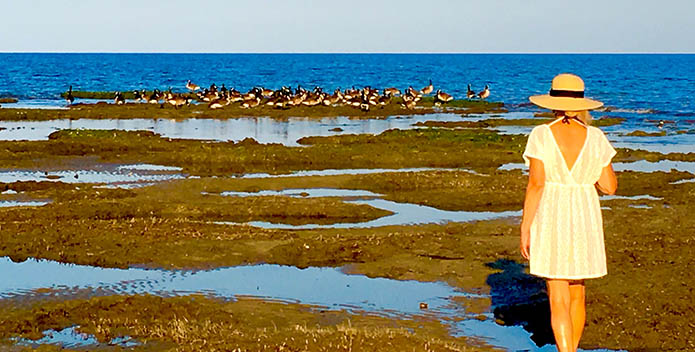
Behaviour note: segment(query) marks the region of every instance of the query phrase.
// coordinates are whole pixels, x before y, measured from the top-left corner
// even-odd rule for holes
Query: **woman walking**
[[[601,130],[590,126],[590,116],[588,111],[603,106],[601,102],[584,98],[584,83],[578,76],[570,74],[560,74],[553,79],[550,94],[529,97],[530,101],[536,105],[554,111],[556,119],[552,122],[535,127],[530,134],[523,157],[529,169],[529,177],[521,226],[521,253],[530,263],[530,273],[546,279],[551,311],[551,324],[559,352],[571,352],[577,350],[585,322],[585,293],[584,280],[601,277],[607,274],[602,220],[597,189],[606,194],[615,194],[617,182],[611,163],[615,151]]]

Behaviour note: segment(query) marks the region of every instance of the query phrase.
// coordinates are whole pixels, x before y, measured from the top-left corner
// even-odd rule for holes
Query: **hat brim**
[[[546,94],[547,95],[538,95],[529,97],[529,100],[534,104],[540,107],[552,110],[565,111],[576,111],[591,110],[599,108],[603,106],[602,102],[586,98],[556,97],[551,96]]]

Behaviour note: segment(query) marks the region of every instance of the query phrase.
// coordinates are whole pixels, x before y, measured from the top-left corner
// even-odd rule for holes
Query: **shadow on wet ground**
[[[552,333],[550,318],[550,311],[545,283],[543,279],[527,274],[524,269],[526,265],[512,260],[504,259],[498,259],[497,261],[485,264],[489,267],[503,271],[488,276],[486,282],[490,287],[493,314],[498,323],[507,326],[519,325],[529,332],[531,340],[540,347],[555,343]]]

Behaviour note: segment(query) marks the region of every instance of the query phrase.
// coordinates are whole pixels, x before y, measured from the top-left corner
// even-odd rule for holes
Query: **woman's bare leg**
[[[559,352],[575,352],[575,344],[573,340],[573,324],[570,312],[571,302],[569,280],[563,280],[549,279],[547,282],[548,294],[550,303],[551,315],[551,324],[557,347]]]
[[[578,349],[579,342],[582,335],[585,324],[586,311],[585,310],[585,288],[583,280],[571,281],[569,285],[570,297],[570,313],[572,321],[574,350]]]

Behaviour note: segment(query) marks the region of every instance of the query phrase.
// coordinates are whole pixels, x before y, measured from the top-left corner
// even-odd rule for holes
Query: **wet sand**
[[[302,138],[302,148],[261,144],[251,141],[214,143],[163,138],[148,132],[98,131],[57,131],[48,141],[0,142],[0,167],[12,169],[80,171],[84,166],[145,163],[180,168],[166,171],[185,176],[135,188],[104,188],[102,184],[51,180],[1,183],[0,202],[47,202],[44,206],[0,207],[0,254],[18,262],[37,257],[62,262],[113,268],[144,267],[173,269],[205,269],[263,263],[307,267],[341,267],[345,272],[383,278],[446,283],[464,292],[484,294],[485,300],[462,299],[469,313],[482,314],[481,321],[495,321],[502,326],[523,324],[539,344],[551,342],[548,332],[547,306],[542,282],[528,275],[518,251],[518,217],[479,221],[358,228],[271,229],[243,224],[229,225],[214,223],[260,221],[299,225],[367,222],[389,216],[388,211],[352,201],[373,197],[386,201],[421,205],[447,211],[518,211],[522,206],[526,178],[521,170],[498,170],[499,166],[520,161],[526,136],[502,135],[484,128],[451,129],[440,126],[370,135],[352,135]],[[127,334],[155,349],[182,343],[191,351],[206,346],[222,349],[234,346],[263,350],[257,343],[320,350],[340,349],[330,343],[352,338],[354,348],[400,350],[405,346],[429,346],[430,350],[482,349],[476,340],[456,338],[430,317],[425,324],[413,317],[399,318],[335,311],[253,299],[228,302],[202,297],[107,296],[60,293],[0,300],[2,337],[41,338],[42,331],[78,325],[102,342]],[[694,346],[695,326],[688,320],[695,315],[691,302],[693,283],[686,278],[695,266],[692,255],[695,227],[692,217],[695,182],[677,182],[695,178],[692,173],[681,171],[634,172],[619,171],[619,198],[603,200],[609,276],[587,282],[589,313],[582,347],[636,350],[686,350]],[[245,173],[279,174],[302,170],[391,168],[437,168],[433,169],[365,174],[242,178]],[[662,160],[695,161],[695,154],[665,154],[621,149],[615,161]],[[344,190],[340,196],[287,195],[268,191],[317,188]],[[189,320],[187,324],[167,324],[172,310]],[[227,319],[250,322],[245,329]],[[222,326],[232,326],[243,331],[236,335]],[[393,347],[377,343],[393,337]],[[235,197],[226,192],[244,192],[245,197]]]

